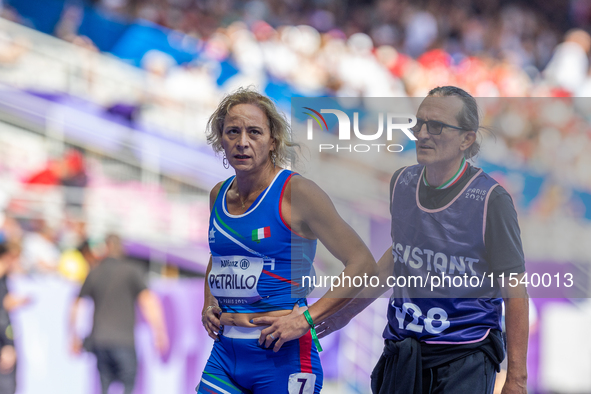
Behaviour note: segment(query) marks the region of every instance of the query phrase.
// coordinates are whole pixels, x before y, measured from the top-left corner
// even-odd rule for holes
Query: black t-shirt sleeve
[[[390,214],[392,214],[392,201],[393,191],[394,185],[398,177],[404,168],[407,168],[405,167],[398,169],[393,175],[390,182],[389,204],[390,208]]]
[[[141,292],[147,288],[146,282],[145,280],[145,276],[143,272],[140,268],[136,267],[132,267],[130,274],[130,281],[131,287],[134,297],[137,297]]]
[[[85,280],[80,290],[79,294],[79,298],[86,297],[91,297],[92,299],[92,285],[94,274],[93,270],[91,270],[85,279]]]
[[[496,186],[491,193],[489,200],[486,223],[485,238],[485,243],[487,254],[487,259],[491,268],[495,274],[505,273],[505,274],[525,272],[525,266],[523,249],[517,215],[512,199],[508,192],[500,186]]]

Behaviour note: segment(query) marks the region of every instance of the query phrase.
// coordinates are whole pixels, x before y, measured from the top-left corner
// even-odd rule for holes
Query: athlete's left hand
[[[296,304],[290,314],[280,317],[262,317],[254,318],[251,322],[257,325],[271,325],[262,331],[259,340],[259,344],[267,348],[275,341],[273,352],[278,352],[284,343],[301,337],[311,328],[302,313],[307,310],[307,306],[299,307]]]
[[[501,392],[501,394],[527,394],[527,385],[525,380],[521,382],[513,379],[507,378],[506,382],[505,383]]]

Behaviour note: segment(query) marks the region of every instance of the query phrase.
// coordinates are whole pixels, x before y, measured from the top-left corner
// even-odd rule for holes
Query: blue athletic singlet
[[[383,332],[386,339],[401,340],[410,336],[428,343],[461,343],[476,342],[485,338],[491,329],[500,329],[502,301],[497,279],[487,276],[493,273],[486,260],[486,250],[484,239],[488,201],[491,191],[498,185],[496,181],[480,170],[450,203],[439,209],[427,209],[421,206],[419,199],[419,183],[423,176],[424,166],[416,165],[403,169],[395,183],[392,200],[392,253],[394,260],[394,277],[405,277],[406,283],[401,280],[394,287],[388,310],[388,324]],[[440,284],[432,289],[430,284]]]
[[[281,216],[280,206],[284,189],[290,178],[294,173],[288,170],[282,170],[245,213],[240,215],[233,215],[228,212],[226,202],[226,194],[235,177],[229,178],[221,187],[210,216],[209,235],[209,243],[212,256],[212,269],[207,279],[212,294],[216,297],[223,312],[239,313],[262,312],[277,310],[291,310],[296,302],[303,306],[310,289],[302,289],[302,276],[310,276],[317,242],[303,238],[293,233],[284,222]]]
[[[232,215],[227,211],[226,194],[234,179],[230,178],[222,185],[210,216],[209,241],[212,257],[212,268],[207,279],[212,295],[216,297],[223,312],[240,313],[280,310],[291,310],[295,304],[304,305],[309,290],[301,287],[302,276],[312,276],[311,270],[317,242],[300,237],[289,229],[281,217],[281,203],[285,186],[294,173],[283,169],[243,215]],[[230,335],[230,328],[226,327],[221,329],[196,390],[198,394],[320,394],[323,382],[323,374],[318,353],[309,331],[299,339],[286,342],[276,354],[272,346],[266,349],[258,344],[258,338],[241,338]],[[253,330],[249,328],[230,327],[237,331]]]

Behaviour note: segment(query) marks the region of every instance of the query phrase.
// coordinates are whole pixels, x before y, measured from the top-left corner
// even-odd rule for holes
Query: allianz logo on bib
[[[236,267],[236,268],[240,267],[241,269],[246,270],[250,267],[250,263],[249,260],[245,259],[240,260],[240,261],[236,260],[222,259],[220,263],[221,268],[232,267]]]

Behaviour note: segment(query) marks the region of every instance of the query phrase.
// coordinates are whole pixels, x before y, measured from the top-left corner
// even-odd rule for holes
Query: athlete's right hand
[[[206,308],[202,314],[202,323],[204,327],[208,333],[209,337],[217,341],[219,339],[218,335],[221,327],[220,321],[222,310],[218,305]]]
[[[319,338],[322,338],[334,332],[339,330],[347,325],[350,321],[353,318],[343,310],[337,312],[315,326]]]

